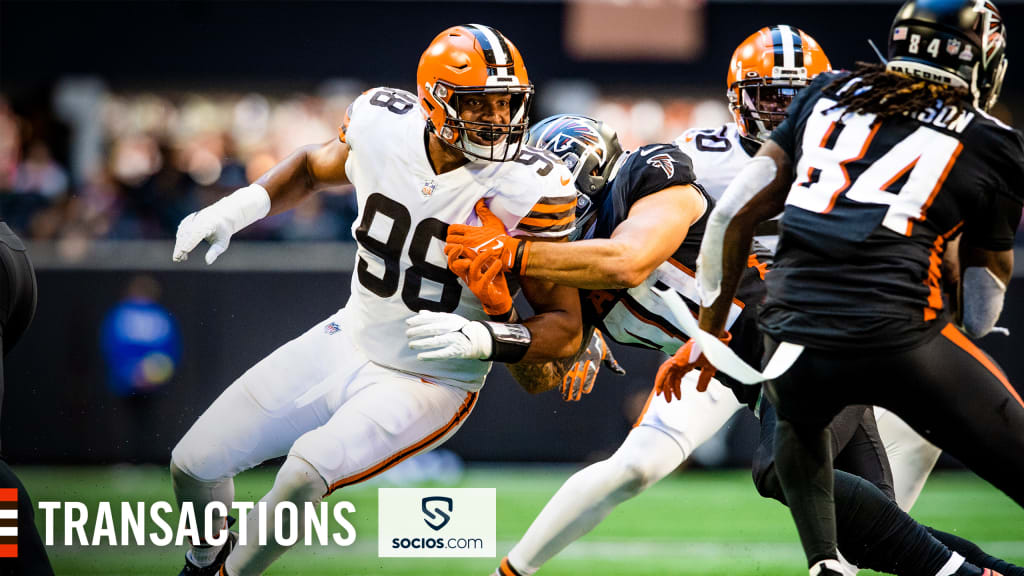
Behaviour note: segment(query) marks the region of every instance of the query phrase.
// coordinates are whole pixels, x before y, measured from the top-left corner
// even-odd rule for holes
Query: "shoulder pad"
[[[379,122],[386,122],[391,119],[400,119],[404,120],[419,107],[417,98],[408,91],[385,87],[378,87],[366,91],[353,101],[347,109],[343,122],[339,129],[339,139],[351,146],[354,138],[359,138],[352,133],[358,133],[366,127]]]

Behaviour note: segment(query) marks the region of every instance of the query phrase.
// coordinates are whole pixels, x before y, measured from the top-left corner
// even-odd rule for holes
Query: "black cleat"
[[[209,566],[200,567],[191,562],[187,555],[185,565],[178,576],[218,576],[221,572],[221,568],[230,553],[236,545],[238,538],[237,532],[229,532],[228,539],[213,562]]]

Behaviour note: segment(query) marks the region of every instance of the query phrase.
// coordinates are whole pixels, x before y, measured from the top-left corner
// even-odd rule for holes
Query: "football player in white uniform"
[[[575,290],[525,278],[520,286],[539,315],[521,324],[511,323],[511,299],[504,292],[479,300],[464,283],[487,278],[487,271],[465,271],[462,280],[448,269],[442,252],[448,224],[474,222],[474,205],[482,200],[513,234],[551,240],[567,237],[574,229],[575,192],[569,172],[548,153],[523,147],[532,88],[519,50],[497,30],[480,24],[451,27],[436,37],[419,60],[416,95],[391,88],[370,89],[352,103],[336,140],[299,149],[252,184],[181,221],[173,256],[179,262],[205,238],[211,245],[205,259],[209,265],[226,249],[233,233],[268,214],[287,210],[318,189],[350,182],[355,185],[360,215],[352,230],[358,245],[350,298],[345,307],[260,361],[226,389],[189,430],[172,452],[171,472],[177,501],[192,501],[198,511],[214,500],[231,506],[234,475],[273,457],[288,456],[265,498],[271,513],[276,504],[290,500],[299,506],[298,530],[304,525],[304,502],[317,502],[335,490],[365,480],[414,455],[432,449],[454,434],[472,411],[492,361],[529,361],[536,350],[558,357],[575,354],[581,340],[579,303]],[[233,534],[223,546],[205,539],[223,529],[225,518],[215,518],[210,533],[200,513],[199,526],[204,542],[188,551],[183,574],[225,574],[243,576],[261,573],[287,549],[273,541],[260,548],[253,538],[232,550]],[[455,312],[465,321],[461,331],[471,340],[475,359],[421,360],[403,342],[408,320],[420,311]],[[253,535],[271,519],[256,512],[249,513],[247,533]],[[533,340],[529,329],[544,326]]]

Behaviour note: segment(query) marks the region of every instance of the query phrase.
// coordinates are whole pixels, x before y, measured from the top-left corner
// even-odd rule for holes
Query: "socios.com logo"
[[[440,530],[449,523],[454,508],[453,499],[449,497],[439,496],[430,496],[422,499],[421,509],[425,516],[424,521],[430,528],[436,531]],[[447,509],[447,511],[441,507],[442,503]]]
[[[379,488],[378,493],[378,556],[386,557],[494,557],[496,550],[495,528],[496,524],[495,488]],[[459,512],[454,514],[457,501]]]

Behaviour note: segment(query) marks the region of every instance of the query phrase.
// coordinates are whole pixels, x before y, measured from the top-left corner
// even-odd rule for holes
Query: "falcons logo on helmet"
[[[668,153],[662,153],[653,156],[647,159],[647,164],[656,167],[661,168],[666,174],[666,178],[671,178],[674,174],[674,165],[675,161]]]
[[[540,140],[548,143],[545,147],[558,154],[573,149],[574,144],[580,144],[581,151],[593,146],[599,158],[605,155],[604,144],[596,130],[586,123],[575,117],[568,116],[548,127],[541,136]]]

